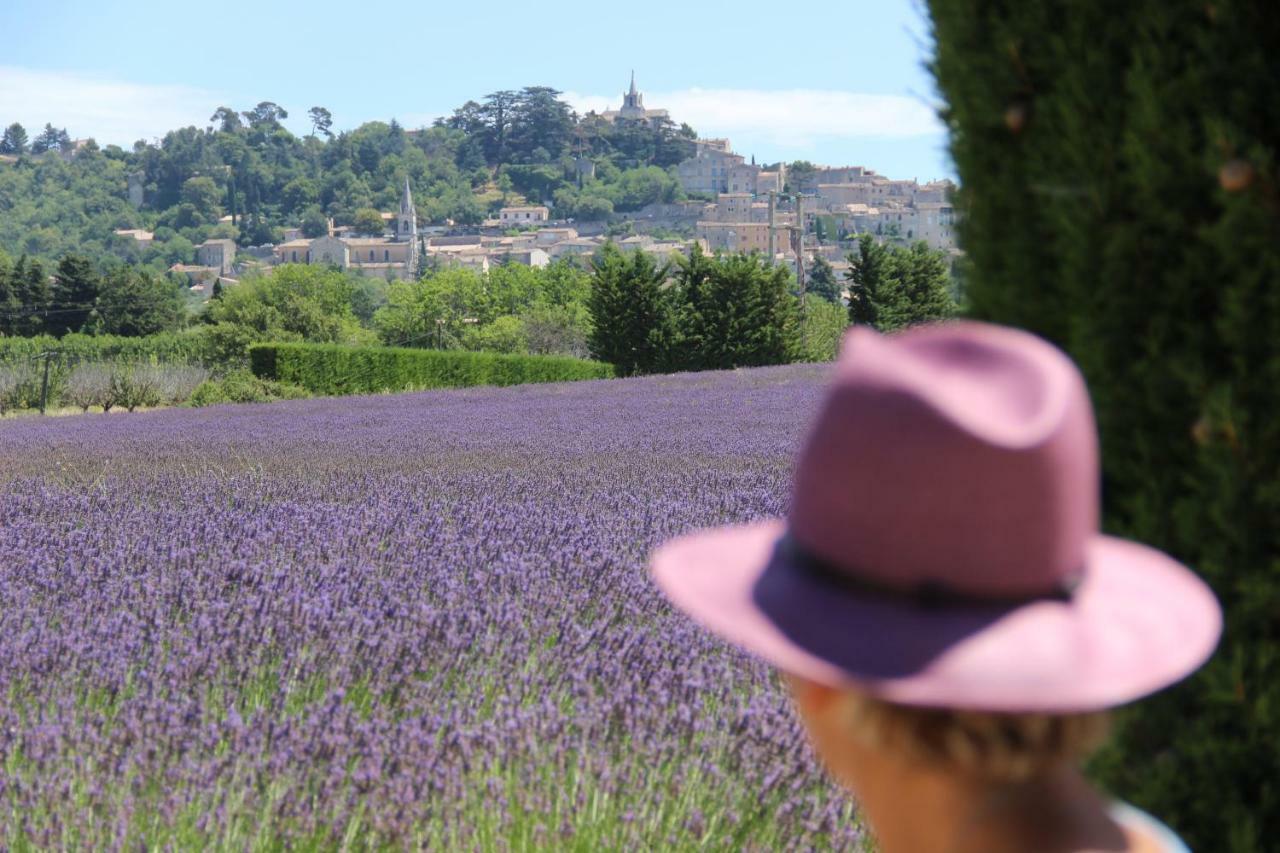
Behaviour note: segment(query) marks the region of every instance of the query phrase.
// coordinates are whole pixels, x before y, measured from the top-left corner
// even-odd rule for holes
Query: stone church
[[[335,236],[332,232],[328,235],[311,239],[296,239],[277,245],[274,250],[276,263],[304,263],[331,264],[343,269],[352,269],[367,275],[384,276],[403,279],[413,278],[417,273],[422,250],[415,209],[409,180],[406,176],[398,211],[394,220],[394,229],[389,236],[373,237]]]
[[[644,105],[642,92],[637,91],[634,72],[632,70],[630,88],[623,96],[623,104],[621,109],[607,111],[601,114],[603,118],[611,122],[621,119],[633,121],[647,121],[651,123],[660,120],[670,120],[669,112],[664,109],[647,109]]]

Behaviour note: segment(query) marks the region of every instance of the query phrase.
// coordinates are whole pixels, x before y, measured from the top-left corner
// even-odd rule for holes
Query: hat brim
[[[799,569],[775,546],[786,529],[780,520],[705,531],[675,539],[654,552],[651,571],[658,585],[677,606],[720,635],[787,672],[833,686],[854,685],[884,700],[901,704],[1012,712],[1068,713],[1121,705],[1170,685],[1197,669],[1212,653],[1221,630],[1221,612],[1211,591],[1193,572],[1154,548],[1099,534],[1089,543],[1084,578],[1069,601],[1040,600],[1020,605],[923,606],[896,597],[844,588]]]

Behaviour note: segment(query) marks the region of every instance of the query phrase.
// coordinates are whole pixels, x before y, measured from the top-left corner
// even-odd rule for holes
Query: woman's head
[[[1110,719],[1106,711],[1067,714],[1003,713],[901,705],[882,701],[854,688],[831,687],[791,675],[786,680],[813,745],[834,775],[856,790],[863,787],[886,766],[966,778],[978,783],[995,784],[1023,782],[1061,767],[1080,763],[1106,739]]]

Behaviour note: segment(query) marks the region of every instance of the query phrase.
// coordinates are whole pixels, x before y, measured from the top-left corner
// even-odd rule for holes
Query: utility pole
[[[47,403],[50,362],[55,353],[49,352],[45,352],[40,357],[44,360],[40,399],[40,406],[39,410],[41,415],[46,414]]]
[[[771,189],[768,194],[768,263],[771,268],[776,260],[777,247],[776,234],[776,208],[777,192]]]

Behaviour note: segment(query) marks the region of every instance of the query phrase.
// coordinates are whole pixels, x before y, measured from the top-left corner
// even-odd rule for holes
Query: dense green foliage
[[[210,301],[204,319],[209,325],[206,331],[214,357],[220,362],[235,363],[245,359],[249,344],[268,341],[298,341],[357,344],[374,342],[374,335],[359,323],[354,307],[357,291],[355,277],[336,269],[311,265],[287,264],[276,268],[268,275],[251,277],[228,289],[217,299]]]
[[[585,305],[590,288],[588,274],[571,260],[563,260],[540,269],[514,263],[494,266],[485,274],[465,269],[447,269],[429,273],[417,281],[392,283],[386,290],[386,304],[374,314],[372,323],[383,343],[392,346],[424,346],[531,354],[586,356],[586,339],[590,324]]]
[[[843,336],[849,326],[848,312],[844,306],[811,293],[805,295],[799,326],[799,341],[798,360],[812,362],[828,362],[836,359]]]
[[[591,355],[615,366],[621,374],[666,373],[679,370],[712,370],[784,363],[800,358],[799,303],[791,292],[791,270],[769,264],[759,254],[705,255],[696,245],[688,257],[677,257],[676,265],[660,265],[643,251],[623,252],[608,242],[593,262],[589,307],[591,318]]]
[[[622,375],[689,370],[704,370],[786,363],[801,357],[798,329],[798,301],[790,291],[792,281],[789,269],[769,265],[758,253],[706,256],[696,245],[688,258],[679,258],[675,267],[658,265],[652,257],[640,251],[624,253],[611,243],[605,245],[593,261],[592,289],[588,305],[592,321],[591,350],[593,356],[613,364]]]
[[[832,303],[839,303],[841,299],[841,286],[833,267],[825,258],[817,257],[807,275],[806,284],[806,292],[813,294]]]
[[[297,385],[315,394],[336,395],[492,385],[506,385],[605,378],[614,375],[611,366],[602,363],[564,357],[511,355],[506,354],[379,347],[347,347],[335,345],[280,344],[258,344],[250,348],[250,361],[254,374],[261,378]]]
[[[683,196],[671,168],[692,153],[693,129],[660,122],[608,122],[594,115],[576,116],[553,88],[530,87],[518,92],[495,92],[479,103],[470,102],[433,126],[410,132],[395,123],[371,122],[334,135],[331,116],[321,107],[311,108],[314,133],[300,139],[279,123],[288,113],[269,101],[243,112],[219,106],[207,127],[173,129],[157,145],[140,141],[129,151],[90,144],[66,156],[33,154],[22,126],[10,125],[0,143],[17,161],[0,163],[0,249],[51,261],[73,251],[94,258],[109,255],[162,270],[177,262],[192,263],[194,247],[208,238],[231,238],[246,246],[279,241],[284,227],[299,226],[311,237],[324,233],[326,218],[381,234],[381,225],[369,212],[395,210],[406,176],[411,184],[419,216],[429,223],[477,224],[503,204],[524,200],[555,205],[557,216],[594,219]],[[156,239],[147,247],[116,229],[152,230]],[[136,210],[127,199],[131,179],[143,189],[143,205]],[[580,175],[579,160],[594,167],[594,175]]]
[[[594,259],[591,293],[588,305],[592,321],[590,344],[592,356],[614,365],[621,375],[658,372],[676,369],[674,316],[671,300],[663,289],[669,268],[658,264],[651,255],[637,250],[626,255],[609,242]]]
[[[945,253],[929,248],[923,241],[907,247],[878,243],[872,235],[865,235],[860,239],[858,253],[849,255],[849,319],[851,323],[870,325],[885,333],[917,324],[940,321],[956,315],[957,306],[950,290],[949,266]]]
[[[186,323],[188,315],[184,288],[178,283],[148,270],[111,262],[101,273],[82,255],[68,254],[54,267],[51,281],[47,268],[38,260],[21,256],[15,263],[0,249],[0,336],[64,335],[73,332],[142,336],[179,329]]]
[[[974,316],[1030,328],[1063,346],[1083,368],[1094,396],[1103,446],[1105,529],[1164,548],[1199,571],[1215,589],[1227,614],[1223,642],[1212,661],[1186,683],[1139,704],[1122,718],[1113,748],[1098,759],[1094,770],[1115,793],[1166,819],[1196,850],[1271,850],[1280,834],[1280,488],[1280,350],[1280,102],[1272,91],[1280,48],[1280,19],[1271,3],[1251,0],[979,4],[962,0],[930,0],[937,40],[935,67],[960,180],[961,236],[970,259],[966,287]]]

